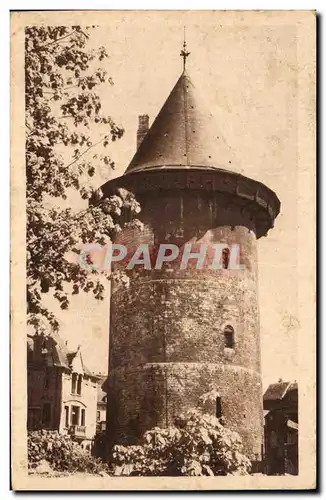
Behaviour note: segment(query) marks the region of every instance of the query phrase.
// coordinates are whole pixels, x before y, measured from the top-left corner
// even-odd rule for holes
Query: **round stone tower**
[[[186,266],[181,266],[180,257],[165,263],[159,268],[145,269],[144,264],[127,271],[124,263],[116,263],[115,269],[124,273],[127,279],[113,282],[111,291],[107,434],[109,443],[135,443],[144,431],[155,426],[168,426],[182,412],[197,405],[202,394],[215,390],[215,401],[207,410],[219,416],[224,415],[228,426],[239,432],[243,439],[245,451],[252,460],[259,460],[262,446],[263,424],[259,314],[257,290],[257,257],[256,240],[267,234],[280,210],[280,203],[275,193],[261,183],[242,175],[210,112],[206,111],[188,74],[184,71],[139,147],[124,175],[102,186],[103,195],[108,196],[120,187],[133,191],[142,206],[140,217],[145,230],[125,229],[116,241],[125,244],[131,254],[142,242],[149,245],[153,256],[161,243],[177,245],[182,256],[187,247],[193,252]],[[213,267],[215,245],[225,245],[218,270]],[[231,245],[239,245],[238,268],[231,265]],[[206,252],[204,260],[197,259]]]

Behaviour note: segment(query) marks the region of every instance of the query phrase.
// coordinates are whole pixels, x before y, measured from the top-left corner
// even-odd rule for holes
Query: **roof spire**
[[[186,65],[186,60],[189,55],[190,55],[190,52],[187,51],[186,44],[186,28],[184,25],[184,37],[183,48],[180,53],[180,55],[183,59],[183,71],[185,71]]]

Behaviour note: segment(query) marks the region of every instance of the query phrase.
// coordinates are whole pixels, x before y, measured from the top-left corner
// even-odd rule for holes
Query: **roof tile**
[[[235,172],[242,173],[237,165],[232,152],[221,133],[222,124],[217,123],[215,117],[206,107],[187,73],[183,72],[138,149],[124,175],[133,172],[154,169],[175,167],[176,168],[214,168],[231,170]]]

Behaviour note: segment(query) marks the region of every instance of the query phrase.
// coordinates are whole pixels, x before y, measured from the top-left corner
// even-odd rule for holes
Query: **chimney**
[[[146,113],[146,115],[141,115],[138,117],[139,123],[138,122],[137,139],[137,151],[147,133],[149,129],[149,117]]]
[[[44,341],[44,337],[41,335],[37,335],[36,333],[33,337],[34,347],[33,349],[34,353],[34,360],[38,362],[40,362],[42,359],[42,350]]]

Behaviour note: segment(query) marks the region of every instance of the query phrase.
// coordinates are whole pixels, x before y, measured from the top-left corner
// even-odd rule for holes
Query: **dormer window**
[[[234,336],[234,330],[232,326],[231,325],[227,325],[224,329],[224,344],[226,348],[234,348],[235,341]]]

